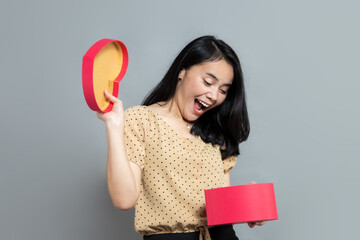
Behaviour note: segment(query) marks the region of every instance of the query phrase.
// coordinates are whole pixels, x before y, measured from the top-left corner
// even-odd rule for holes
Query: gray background
[[[83,96],[81,81],[82,56],[93,43],[103,38],[119,39],[125,43],[130,55],[128,72],[120,85],[119,95],[126,108],[138,104],[148,92],[162,77],[176,55],[190,40],[205,34],[213,34],[224,40],[235,49],[241,60],[246,81],[248,105],[252,129],[249,141],[240,145],[242,153],[231,173],[232,185],[245,184],[253,180],[257,182],[274,182],[279,219],[253,229],[244,224],[234,225],[240,239],[352,239],[358,235],[359,195],[359,155],[357,146],[359,142],[359,71],[359,7],[358,1],[327,1],[323,0],[225,1],[68,1],[25,0],[19,1],[2,1],[0,7],[1,43],[0,65],[1,69],[0,216],[0,239],[142,239],[133,229],[133,210],[121,211],[114,209],[106,187],[106,137],[104,124],[87,106]]]

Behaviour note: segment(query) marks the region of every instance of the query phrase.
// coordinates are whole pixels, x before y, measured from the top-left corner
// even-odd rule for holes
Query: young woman
[[[231,225],[208,227],[205,208],[204,190],[214,188],[230,186],[230,171],[233,167],[239,154],[239,144],[247,139],[250,129],[245,98],[245,90],[240,62],[234,51],[224,42],[211,36],[203,36],[192,41],[179,53],[162,80],[144,100],[143,105],[130,108],[124,113],[121,101],[105,91],[106,98],[114,103],[113,110],[105,114],[98,112],[97,117],[106,123],[108,150],[107,178],[109,193],[115,207],[123,210],[135,207],[135,230],[147,239],[159,240],[178,239],[184,240],[197,239],[238,239]],[[250,222],[248,226],[262,225],[266,222]]]

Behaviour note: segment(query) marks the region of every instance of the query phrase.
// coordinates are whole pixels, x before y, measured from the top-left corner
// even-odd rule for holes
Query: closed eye
[[[210,84],[212,83],[210,83],[205,80],[204,79],[204,84],[208,86],[212,85]]]
[[[220,89],[220,92],[225,95],[226,93],[227,95],[227,91],[225,91]]]

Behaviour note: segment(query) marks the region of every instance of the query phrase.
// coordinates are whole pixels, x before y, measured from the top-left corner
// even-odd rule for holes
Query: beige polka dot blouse
[[[200,138],[190,139],[179,134],[171,127],[155,112],[147,106],[136,106],[125,110],[125,142],[128,159],[142,168],[142,178],[140,195],[135,206],[135,230],[141,235],[202,231],[207,225],[204,190],[224,186],[224,173],[228,172],[235,164],[236,160],[235,156],[222,160],[219,146],[212,146],[212,144],[203,142]]]

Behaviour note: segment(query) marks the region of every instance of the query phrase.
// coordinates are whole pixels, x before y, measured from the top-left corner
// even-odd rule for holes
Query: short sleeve
[[[142,170],[144,168],[145,160],[145,134],[146,128],[145,128],[147,121],[147,114],[144,110],[144,108],[138,107],[133,107],[126,110],[124,118],[125,118],[124,127],[124,135],[125,147],[127,155],[129,161],[133,162],[139,166]]]
[[[237,160],[237,157],[235,156],[230,156],[225,159],[223,159],[223,167],[225,175],[227,173],[234,167]]]

